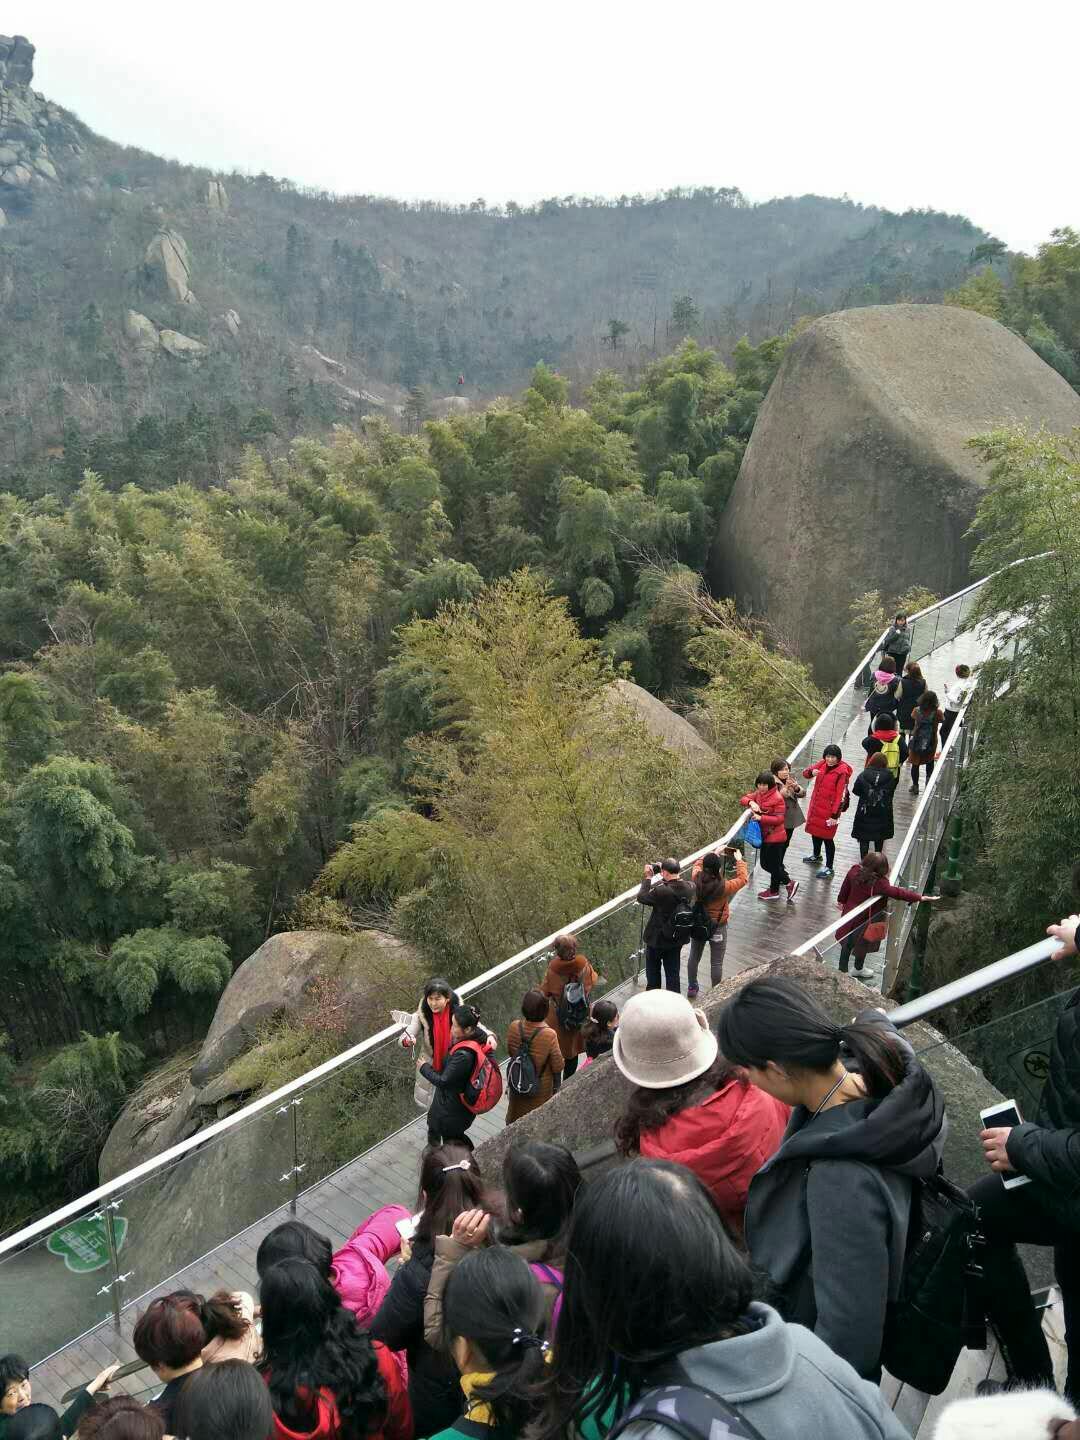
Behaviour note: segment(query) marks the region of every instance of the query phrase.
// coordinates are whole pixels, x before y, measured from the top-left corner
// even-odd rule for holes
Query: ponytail
[[[838,1027],[796,981],[781,976],[748,982],[719,1011],[717,1032],[721,1053],[731,1064],[763,1069],[770,1060],[779,1065],[826,1073],[846,1051],[856,1063],[870,1097],[878,1100],[895,1088],[904,1075],[904,1057],[894,1033],[879,1025],[858,1021]]]
[[[202,1301],[200,1308],[200,1318],[209,1341],[218,1338],[227,1341],[241,1340],[250,1326],[233,1295],[225,1290],[220,1290]]]
[[[490,1380],[472,1391],[473,1398],[491,1407],[495,1429],[519,1435],[533,1418],[536,1408],[536,1390],[546,1371],[546,1298],[529,1265],[519,1255],[501,1245],[469,1252],[452,1271],[444,1295],[444,1324],[447,1349],[454,1338],[465,1338],[482,1358],[485,1368],[493,1372]]]

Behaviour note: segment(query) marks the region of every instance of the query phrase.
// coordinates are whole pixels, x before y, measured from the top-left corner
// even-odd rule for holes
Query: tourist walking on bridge
[[[556,1034],[564,1065],[563,1078],[567,1079],[575,1073],[584,1047],[583,1029],[588,1019],[590,997],[599,977],[584,955],[579,953],[577,938],[571,934],[557,936],[553,944],[553,954],[540,987],[550,1003],[547,1021]]]
[[[876,971],[864,964],[866,955],[879,949],[887,919],[887,901],[890,897],[907,903],[934,902],[940,897],[893,885],[888,879],[889,863],[882,853],[875,851],[867,854],[849,870],[842,883],[837,898],[838,905],[844,915],[872,897],[878,897],[873,904],[850,922],[839,927],[836,934],[841,943],[839,971],[847,973],[850,956],[854,950],[855,962],[854,975],[860,980],[874,977]]]
[[[883,643],[883,658],[891,658],[895,663],[895,671],[898,675],[903,672],[912,646],[912,633],[906,613],[897,611],[893,624],[885,636]]]
[[[876,851],[882,852],[887,841],[894,836],[893,798],[897,780],[890,771],[886,754],[883,750],[870,756],[866,767],[854,780],[852,790],[858,803],[852,825],[852,836],[859,842],[860,856],[865,859],[872,844]]]
[[[691,940],[688,961],[688,983],[687,998],[692,1001],[699,996],[698,972],[701,957],[707,944],[710,954],[710,984],[715,987],[723,979],[723,964],[726,948],[731,898],[748,884],[749,873],[742,855],[732,847],[721,853],[710,852],[693,864],[691,875],[698,904],[714,928],[710,937],[694,936]],[[730,862],[733,868],[733,874],[725,875],[725,865]]]
[[[758,899],[764,901],[778,900],[785,889],[789,903],[793,902],[799,888],[798,883],[792,880],[785,867],[784,858],[788,840],[788,833],[784,823],[786,804],[771,770],[760,772],[756,778],[754,791],[741,797],[740,804],[748,808],[752,817],[757,820],[761,828],[760,863],[770,877],[768,887],[758,893]]]
[[[908,754],[912,777],[911,794],[919,794],[920,767],[924,769],[928,784],[933,773],[939,742],[939,730],[944,718],[935,692],[926,690],[911,714],[911,735]]]
[[[851,766],[844,761],[839,745],[831,744],[825,746],[822,760],[803,770],[803,778],[814,780],[811,792],[806,825],[806,830],[812,841],[812,854],[803,857],[803,863],[820,863],[823,845],[825,854],[825,864],[816,872],[819,878],[830,878],[834,872],[837,827],[840,815],[848,806],[848,788],[853,772]]]
[[[661,971],[665,987],[678,993],[681,989],[680,968],[682,943],[672,923],[676,911],[688,908],[694,900],[694,887],[680,878],[680,865],[674,857],[661,862],[659,876],[655,875],[653,865],[646,865],[637,898],[639,904],[650,908],[651,912],[644,933],[647,990],[658,989],[661,984]]]

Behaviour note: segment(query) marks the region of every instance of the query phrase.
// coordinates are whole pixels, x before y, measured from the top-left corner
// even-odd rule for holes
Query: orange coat
[[[581,1030],[567,1031],[559,1024],[557,1008],[566,984],[571,980],[580,980],[589,997],[599,978],[593,967],[583,955],[578,954],[570,960],[564,960],[556,956],[551,960],[540,988],[550,999],[547,1022],[555,1031],[564,1062],[584,1052],[585,1044]]]
[[[519,1096],[507,1088],[509,1098],[505,1123],[510,1124],[544,1104],[552,1097],[556,1074],[561,1076],[564,1060],[554,1030],[543,1021],[531,1022],[519,1017],[510,1024],[507,1034],[507,1050],[510,1058],[517,1054],[523,1039],[530,1040],[529,1052],[540,1078],[540,1089],[537,1095],[530,1097]]]

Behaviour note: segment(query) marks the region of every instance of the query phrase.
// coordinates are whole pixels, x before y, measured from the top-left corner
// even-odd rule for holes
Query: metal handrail
[[[948,1005],[980,993],[1005,981],[1021,975],[1043,963],[1059,948],[1060,942],[1051,938],[1047,938],[946,984],[924,995],[903,1004],[888,1013],[889,1020],[899,1028],[923,1019]]]
[[[20,1248],[66,1221],[103,1202],[231,1130],[239,1128],[301,1091],[398,1037],[401,1027],[393,1023],[298,1077],[72,1201],[0,1241],[0,1258]],[[574,920],[458,987],[459,996],[467,997],[549,949],[560,934],[586,928],[634,901],[640,885],[636,885]],[[859,665],[789,754],[790,761],[807,745],[873,656],[879,652],[888,630],[884,629]],[[681,868],[686,869],[709,852],[733,841],[747,820],[744,812],[720,838],[710,842],[683,859]],[[912,622],[955,602],[986,583],[989,576],[909,617]]]

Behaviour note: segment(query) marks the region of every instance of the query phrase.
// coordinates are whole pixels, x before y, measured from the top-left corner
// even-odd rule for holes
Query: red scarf
[[[450,1046],[451,1038],[450,1032],[452,1019],[451,1009],[448,1004],[441,1012],[433,1013],[432,1018],[433,1024],[432,1029],[433,1065],[436,1070],[441,1070]]]

